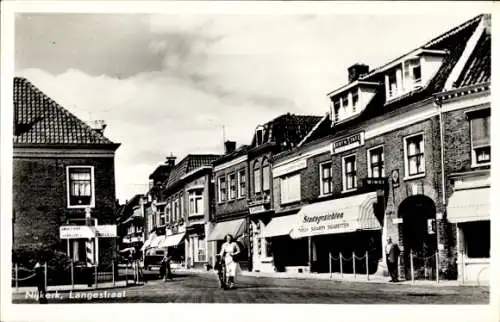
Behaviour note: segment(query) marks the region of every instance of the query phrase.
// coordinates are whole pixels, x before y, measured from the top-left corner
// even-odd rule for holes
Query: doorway
[[[411,263],[410,254],[413,254],[413,270],[415,279],[434,279],[436,275],[436,262],[437,240],[435,231],[429,228],[429,220],[436,218],[436,207],[434,201],[425,195],[415,195],[407,198],[400,204],[398,211],[399,217],[403,219],[402,228],[400,232],[402,239],[404,249],[403,254],[403,263],[405,278],[411,280]]]

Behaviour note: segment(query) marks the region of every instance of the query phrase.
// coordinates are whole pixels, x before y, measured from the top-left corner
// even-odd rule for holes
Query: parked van
[[[165,250],[156,248],[146,250],[146,254],[144,258],[144,269],[149,270],[158,270],[160,269],[161,261],[165,255],[166,254]]]

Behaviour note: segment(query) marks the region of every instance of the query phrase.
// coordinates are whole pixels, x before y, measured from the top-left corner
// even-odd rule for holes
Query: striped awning
[[[295,226],[298,220],[298,214],[293,214],[295,215],[290,215],[272,218],[271,220],[263,229],[260,237],[264,237],[265,238],[289,235],[292,230]]]
[[[447,216],[449,222],[454,223],[459,223],[477,221],[490,220],[490,188],[488,187],[460,190],[455,191],[448,201]]]
[[[168,236],[164,239],[162,241],[159,246],[161,248],[171,247],[178,246],[181,242],[183,239],[185,235],[185,233],[179,233],[181,234],[177,234]]]
[[[374,213],[374,205],[377,200],[377,192],[371,192],[353,196],[316,203],[304,206],[297,215],[297,220],[294,227],[289,235],[295,239],[317,235],[347,233],[362,230],[380,230],[381,226]]]

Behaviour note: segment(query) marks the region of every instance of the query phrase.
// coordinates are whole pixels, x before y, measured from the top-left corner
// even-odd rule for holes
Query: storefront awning
[[[298,221],[298,213],[293,215],[289,215],[280,217],[271,218],[273,219],[266,225],[262,231],[261,236],[265,238],[289,235],[292,229],[294,228]]]
[[[209,235],[207,239],[209,241],[223,240],[226,235],[230,234],[236,239],[244,233],[245,223],[245,219],[239,219],[235,220],[222,222],[216,224],[213,230]]]
[[[159,245],[160,248],[172,247],[177,246],[180,244],[183,239],[185,235],[184,233],[180,233],[180,234],[171,235],[166,237]]]
[[[150,248],[159,248],[161,243],[163,243],[165,239],[165,238],[164,234],[163,236],[158,236],[154,239],[152,241],[150,245]]]
[[[450,198],[448,204],[447,214],[449,223],[458,223],[474,221],[490,220],[490,188],[483,188],[459,190],[454,192]]]
[[[374,206],[377,196],[377,192],[371,192],[363,194],[306,205],[299,211],[295,225],[290,234],[293,239],[318,235],[346,233],[362,230],[380,230],[381,226],[374,213]]]

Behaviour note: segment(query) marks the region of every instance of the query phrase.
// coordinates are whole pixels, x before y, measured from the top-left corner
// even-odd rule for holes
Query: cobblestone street
[[[183,273],[177,275],[173,281],[165,282],[158,280],[151,281],[144,285],[132,286],[126,288],[108,289],[107,292],[120,291],[125,291],[125,298],[91,299],[92,300],[70,298],[70,293],[59,292],[59,299],[50,299],[48,303],[124,302],[139,303],[270,303],[359,304],[489,304],[489,291],[488,287],[452,286],[425,286],[421,285],[344,282],[324,280],[298,279],[285,279],[265,277],[239,276],[236,289],[226,291],[219,288],[216,275],[206,273]],[[25,294],[21,293],[13,294],[13,303],[36,303],[35,299],[27,299]],[[90,290],[74,292],[71,296],[76,297],[77,292],[94,292]]]

